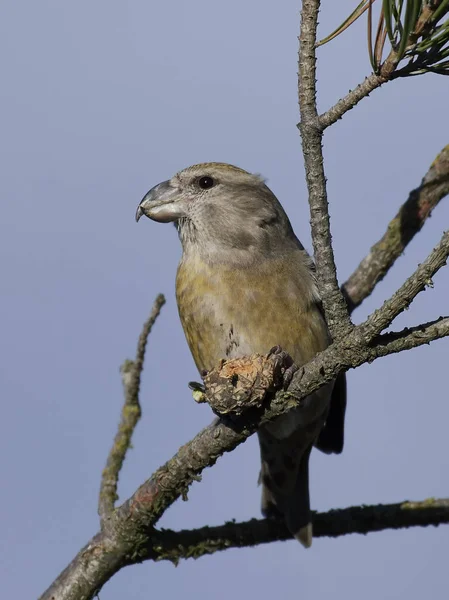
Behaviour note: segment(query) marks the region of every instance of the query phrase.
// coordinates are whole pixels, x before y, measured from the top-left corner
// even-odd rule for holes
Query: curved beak
[[[178,190],[170,185],[170,181],[164,181],[151,189],[144,197],[138,206],[135,217],[137,222],[144,215],[155,221],[164,223],[174,221],[182,217],[186,216],[186,213],[183,200],[178,197]]]

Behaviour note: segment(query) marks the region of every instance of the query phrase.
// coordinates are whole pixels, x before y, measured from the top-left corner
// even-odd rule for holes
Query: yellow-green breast
[[[290,354],[297,365],[304,364],[330,343],[326,325],[318,307],[312,298],[310,291],[313,282],[301,252],[297,251],[281,259],[265,259],[251,269],[227,268],[221,264],[209,265],[196,256],[183,257],[178,269],[176,283],[176,294],[180,317],[189,346],[198,369],[211,369],[223,358],[233,358],[254,353],[267,353],[274,345],[279,345]]]

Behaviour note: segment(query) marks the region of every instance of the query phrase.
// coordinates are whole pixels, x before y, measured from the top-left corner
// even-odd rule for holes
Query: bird
[[[137,222],[144,215],[155,222],[176,224],[182,248],[182,256],[176,273],[176,298],[180,319],[191,354],[200,373],[211,370],[223,359],[228,360],[259,353],[269,353],[273,347],[280,347],[289,354],[297,367],[301,367],[332,342],[325,319],[317,286],[313,261],[295,234],[285,210],[262,177],[226,163],[211,162],[193,165],[178,172],[170,179],[153,187],[139,203],[136,214]],[[297,408],[258,428],[261,461],[259,481],[262,487],[262,514],[269,518],[283,519],[290,533],[305,547],[311,547],[313,535],[309,493],[309,457],[313,446],[326,453],[341,453],[343,449],[346,402],[346,380],[344,373],[314,393],[317,406],[325,406],[310,422],[305,423]]]

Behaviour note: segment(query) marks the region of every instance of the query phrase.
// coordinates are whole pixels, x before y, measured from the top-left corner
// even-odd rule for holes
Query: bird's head
[[[155,186],[146,194],[138,206],[136,214],[137,221],[144,215],[157,222],[176,222],[184,252],[193,250],[200,253],[205,259],[228,261],[233,258],[240,263],[257,260],[259,254],[268,255],[288,246],[292,249],[299,244],[293,232],[288,218],[279,202],[260,176],[251,174],[237,167],[222,163],[204,163],[189,167],[179,172],[170,179]]]

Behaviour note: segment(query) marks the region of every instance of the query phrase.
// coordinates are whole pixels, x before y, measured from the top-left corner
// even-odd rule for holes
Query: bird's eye
[[[215,184],[215,182],[213,178],[209,176],[204,176],[200,178],[199,177],[198,184],[201,189],[202,189],[206,190],[212,188]]]

